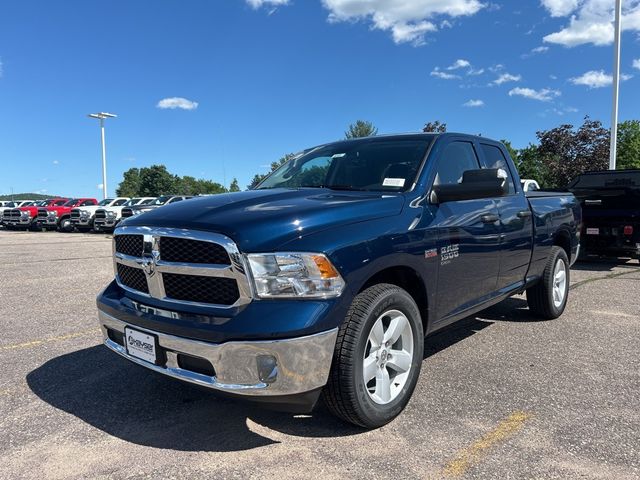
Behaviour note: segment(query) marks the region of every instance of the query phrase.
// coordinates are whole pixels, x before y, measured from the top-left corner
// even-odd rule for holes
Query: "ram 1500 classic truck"
[[[36,230],[38,227],[37,223],[38,217],[38,212],[39,208],[56,207],[62,206],[70,200],[66,198],[54,198],[35,202],[31,205],[15,208],[10,211],[8,216],[5,214],[3,218],[6,228],[15,229],[25,229]]]
[[[37,219],[37,225],[40,229],[64,231],[71,231],[73,227],[71,220],[71,212],[74,208],[94,206],[99,202],[94,198],[75,198],[69,200],[62,205],[38,208]]]
[[[640,259],[640,170],[617,170],[615,171],[599,171],[582,174],[572,181],[568,188],[581,202],[583,214],[581,254],[607,255],[636,258]]]
[[[105,198],[96,205],[81,206],[72,209],[70,215],[71,227],[74,228],[80,232],[87,232],[93,229],[96,214],[98,209],[106,207],[122,207],[129,199],[129,197],[118,197],[114,198]]]
[[[503,144],[480,137],[448,133],[380,136],[329,143],[309,150],[280,167],[253,190],[193,199],[125,219],[113,233],[115,278],[97,297],[98,315],[106,346],[131,361],[168,376],[236,396],[276,404],[298,411],[311,409],[321,394],[331,411],[348,422],[371,428],[386,424],[403,410],[414,390],[423,359],[424,336],[515,294],[526,292],[531,313],[550,320],[563,314],[569,292],[569,269],[579,250],[580,206],[572,194],[539,192],[524,195],[515,166]]]
[[[122,211],[126,208],[138,205],[145,205],[154,202],[156,197],[134,197],[129,200],[120,206],[113,206],[101,208],[95,211],[94,230],[98,232],[108,232],[112,231],[122,218]]]

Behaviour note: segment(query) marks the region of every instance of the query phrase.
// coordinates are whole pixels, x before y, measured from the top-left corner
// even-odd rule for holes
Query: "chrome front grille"
[[[46,218],[47,216],[47,210],[43,208],[39,208],[37,213],[37,217],[40,218]]]
[[[234,242],[225,235],[181,229],[122,226],[115,230],[113,243],[116,280],[121,287],[131,292],[171,303],[214,306],[221,308],[235,307],[249,303],[252,297],[243,256],[239,252]]]
[[[127,207],[125,208],[123,208],[121,214],[122,218],[128,218],[132,216],[133,216],[133,211],[131,208]]]
[[[105,219],[106,217],[106,211],[104,210],[97,210],[95,214],[95,219]]]
[[[78,209],[73,209],[70,215],[71,219],[79,219],[80,217],[80,210]]]

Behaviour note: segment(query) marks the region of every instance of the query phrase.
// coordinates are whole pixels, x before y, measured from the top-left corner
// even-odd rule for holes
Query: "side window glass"
[[[118,200],[111,206],[122,206],[128,200],[122,199]]]
[[[492,145],[480,144],[486,160],[486,168],[502,168],[507,174],[507,178],[509,189],[509,193],[510,195],[515,193],[515,188],[512,176],[506,160],[502,152],[498,147]]]
[[[438,160],[434,185],[456,184],[461,182],[464,171],[478,169],[479,165],[472,143],[460,141],[450,143],[445,147]]]

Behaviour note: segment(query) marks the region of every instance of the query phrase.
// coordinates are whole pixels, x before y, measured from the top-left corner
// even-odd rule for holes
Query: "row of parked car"
[[[30,230],[34,231],[49,230],[56,230],[66,232],[76,231],[87,232],[93,230],[99,232],[111,232],[122,219],[146,212],[168,204],[193,198],[189,196],[166,195],[157,197],[137,197],[133,198],[123,197],[108,198],[100,201],[94,198],[63,198],[59,197],[37,201],[31,200],[9,201],[0,201],[0,221],[5,228],[11,230]]]

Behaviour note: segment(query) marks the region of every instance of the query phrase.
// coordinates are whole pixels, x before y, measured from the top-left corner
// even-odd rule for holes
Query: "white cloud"
[[[471,63],[467,60],[463,59],[457,59],[453,64],[446,68],[450,71],[452,70],[456,70],[462,68],[467,68],[471,67]]]
[[[567,47],[571,47],[583,44],[608,45],[613,42],[614,30],[613,22],[615,1],[611,0],[582,0],[578,1],[560,0],[543,0],[543,4],[547,7],[552,16],[561,17],[570,16],[568,25],[556,32],[544,36],[544,42],[563,45]],[[640,0],[628,0],[623,2],[622,29],[636,32],[640,31]]]
[[[172,109],[195,110],[198,106],[198,102],[192,101],[185,98],[179,97],[171,97],[160,100],[156,106],[161,109]]]
[[[424,43],[425,34],[438,30],[437,24],[431,21],[438,16],[445,16],[453,18],[463,16],[470,16],[475,14],[485,6],[478,0],[414,0],[410,1],[402,0],[322,0],[323,5],[329,12],[329,21],[333,22],[356,21],[370,21],[373,29],[390,32],[395,43],[412,43],[417,46]]]
[[[289,4],[289,0],[246,0],[246,4],[247,3],[254,9],[258,9],[264,6],[272,7],[283,6]]]
[[[530,99],[541,101],[549,101],[561,95],[561,91],[545,88],[540,90],[536,90],[529,88],[517,87],[509,91],[508,96],[521,96]]]
[[[481,107],[485,105],[484,101],[483,101],[479,99],[471,99],[463,104],[464,107],[468,107],[472,108],[477,107]]]
[[[640,70],[640,58],[638,59],[633,60],[633,65],[632,63],[633,68]]]
[[[605,73],[604,70],[591,70],[578,77],[569,78],[569,81],[575,85],[584,85],[591,89],[607,87],[612,84],[613,80],[612,75]],[[620,80],[623,81],[628,80],[631,76],[624,74],[620,74]]]
[[[430,73],[431,76],[446,80],[460,79],[459,75],[452,74],[441,71],[437,68]]]
[[[549,11],[552,17],[560,17],[567,16],[577,8],[580,0],[541,0],[542,5]]]
[[[58,165],[59,163],[59,161],[57,160],[53,160],[52,163],[54,165]]]
[[[544,53],[548,51],[550,47],[544,46],[534,47],[531,51],[522,55],[521,54],[521,58],[525,59],[535,55]]]
[[[495,80],[491,82],[491,84],[496,85],[500,85],[509,82],[517,82],[521,80],[522,79],[521,75],[515,75],[507,73],[503,73]]]

